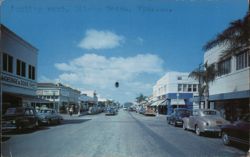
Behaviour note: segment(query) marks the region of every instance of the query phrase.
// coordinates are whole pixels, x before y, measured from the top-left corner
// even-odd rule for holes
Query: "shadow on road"
[[[2,142],[4,142],[10,139],[12,137],[10,136],[16,135],[29,134],[33,133],[37,131],[40,131],[50,129],[46,126],[41,126],[35,129],[31,129],[15,130],[10,130],[2,133],[2,139],[1,137]]]
[[[61,124],[61,125],[72,124],[77,124],[89,121],[90,120],[92,119],[64,119],[62,123]]]
[[[147,132],[147,134],[157,141],[158,145],[159,143],[158,147],[162,149],[161,150],[165,151],[165,153],[170,155],[171,156],[175,156],[182,157],[186,155],[179,149],[181,148],[178,148],[173,145],[167,141],[165,140],[160,136],[153,131],[144,124],[141,122],[130,113],[129,114],[136,122],[141,128]],[[167,148],[169,149],[166,149]]]

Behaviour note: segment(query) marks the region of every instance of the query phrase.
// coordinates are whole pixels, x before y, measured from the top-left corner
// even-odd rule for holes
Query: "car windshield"
[[[206,115],[217,115],[219,114],[215,111],[203,111],[203,114]]]
[[[214,138],[209,135],[222,135],[222,128],[228,123],[239,120],[239,116],[249,114],[249,107],[250,40],[250,0],[0,0],[0,108],[2,115],[4,132],[0,149],[1,153],[0,157],[178,157],[219,157],[223,156],[227,157],[248,156],[245,151],[237,148],[223,146],[219,136]],[[232,138],[229,134],[224,134],[228,144]],[[205,137],[192,135],[194,133]]]
[[[192,111],[186,110],[178,110],[177,113],[177,115],[182,116],[190,116],[191,112]]]

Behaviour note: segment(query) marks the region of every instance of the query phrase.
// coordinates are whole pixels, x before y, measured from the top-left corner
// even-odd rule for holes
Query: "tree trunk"
[[[208,84],[205,89],[204,95],[205,103],[205,109],[208,109],[209,107],[209,89]]]

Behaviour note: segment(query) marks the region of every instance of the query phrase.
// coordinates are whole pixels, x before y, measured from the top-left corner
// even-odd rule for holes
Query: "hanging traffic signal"
[[[115,87],[118,88],[119,86],[119,82],[115,82]]]

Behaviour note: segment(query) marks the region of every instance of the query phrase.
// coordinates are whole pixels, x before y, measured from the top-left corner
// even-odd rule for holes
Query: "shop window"
[[[193,92],[197,92],[197,85],[195,84],[193,84]]]
[[[32,66],[32,80],[35,80],[35,68],[36,67]]]
[[[188,86],[188,92],[191,92],[192,90],[192,85],[190,83]]]
[[[3,60],[2,64],[3,62],[2,68],[3,66],[3,71],[4,71],[8,72],[13,73],[13,57],[7,54],[3,53]]]
[[[219,73],[218,74],[219,76],[227,74],[231,72],[231,58],[228,59],[223,61],[222,61],[218,63],[218,69]]]
[[[245,68],[249,66],[249,62],[248,64],[249,60],[249,53],[248,52],[244,52],[236,56],[236,70],[239,70]]]
[[[182,91],[182,84],[178,84],[178,91]]]
[[[182,80],[182,78],[183,77],[179,76],[178,75],[177,80]]]
[[[188,89],[187,88],[187,84],[183,84],[183,90],[185,93]]]
[[[26,75],[26,63],[18,59],[16,61],[16,75],[22,76],[25,77]]]
[[[35,80],[35,67],[31,65],[30,64],[28,70],[29,68],[29,79]]]
[[[24,62],[22,62],[21,66],[22,64],[21,68],[22,66],[21,70],[22,68],[21,72],[21,76],[25,77],[26,75],[26,63]]]
[[[16,75],[21,75],[21,62],[22,61],[18,60],[16,62]]]

